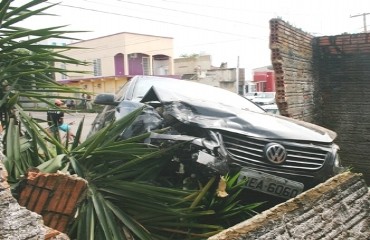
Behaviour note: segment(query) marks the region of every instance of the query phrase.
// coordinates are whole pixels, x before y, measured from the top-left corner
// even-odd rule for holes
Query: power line
[[[188,2],[175,1],[171,0],[164,0],[165,2],[172,3],[180,4],[185,5],[197,6],[211,8],[226,10],[239,11],[245,11],[239,8],[232,8],[225,6],[208,5],[206,4],[193,3],[189,4]],[[226,1],[223,3],[227,3]]]
[[[169,22],[167,21],[157,20],[148,18],[140,17],[124,14],[107,11],[100,10],[83,7],[76,6],[63,4],[59,3],[58,6],[60,6],[78,9],[88,11],[101,13],[119,16],[123,16],[125,17],[137,19],[154,22],[168,24],[178,26],[195,29],[224,34],[253,39],[258,39],[258,38],[245,35],[232,33],[228,32],[219,31],[217,30],[199,27],[181,24]],[[53,4],[55,3],[48,2],[48,4]]]
[[[364,31],[366,34],[367,32],[367,28],[366,19],[366,15],[369,15],[370,13],[364,13],[360,14],[351,16],[353,15],[349,16],[352,18],[353,17],[357,17],[362,16],[363,17]]]
[[[242,12],[245,13],[246,10],[241,8],[238,8],[228,7],[228,2],[224,1],[225,2],[222,2],[227,4],[227,6],[223,5],[223,6],[212,5],[195,3],[194,2],[190,3],[187,0],[186,2],[170,0],[161,0],[168,3],[173,3],[182,5],[195,6],[210,8],[226,10]],[[261,9],[250,11],[252,10],[248,9],[249,13],[268,14],[275,14],[275,11],[261,11]],[[307,13],[304,9],[302,13],[298,13],[294,12],[295,13],[290,13],[288,14],[297,15],[312,15],[312,13]],[[249,2],[244,0],[244,2],[248,4]],[[121,0],[117,0],[115,1],[119,1]],[[244,24],[248,24],[250,23],[246,23]]]
[[[264,26],[253,24],[235,20],[218,17],[207,15],[191,12],[180,10],[170,8],[160,7],[153,5],[146,4],[133,2],[129,1],[119,0],[114,0],[122,3],[126,3],[134,5],[144,6],[146,7],[159,9],[163,10],[170,11],[187,14],[191,15],[204,17],[221,20],[229,22],[231,22],[248,25],[264,28]],[[80,0],[83,1],[97,4],[106,5],[106,2],[102,3],[102,2],[93,1],[89,0]],[[113,6],[118,6],[116,5],[110,5]]]
[[[140,3],[136,3],[128,1],[122,0],[115,0],[117,1],[131,4],[149,7],[151,8],[155,8],[164,10],[177,12],[182,13],[199,16],[204,17],[221,20],[225,21],[230,22],[248,25],[262,28],[266,28],[264,26],[253,24],[235,20],[218,17],[207,15],[196,13],[180,10],[168,8],[160,7],[152,5],[144,4]],[[82,0],[85,1],[89,2],[89,0]]]

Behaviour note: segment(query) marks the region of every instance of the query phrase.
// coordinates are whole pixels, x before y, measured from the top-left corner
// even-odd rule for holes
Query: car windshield
[[[134,92],[133,99],[142,98],[146,93],[153,85],[158,88],[169,90],[177,99],[183,97],[187,99],[196,100],[200,102],[206,103],[208,102],[217,103],[228,106],[243,109],[245,109],[256,112],[264,112],[264,110],[257,106],[253,103],[245,98],[234,93],[217,87],[213,87],[208,85],[191,82],[183,80],[174,79],[166,78],[157,78],[152,77],[152,78],[140,78],[136,84]]]

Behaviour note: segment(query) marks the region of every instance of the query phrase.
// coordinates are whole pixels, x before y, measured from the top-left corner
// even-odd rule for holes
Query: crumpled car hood
[[[160,102],[164,109],[164,113],[172,116],[184,123],[190,126],[196,126],[207,129],[213,129],[224,130],[244,134],[255,137],[271,139],[278,139],[298,141],[304,141],[330,143],[336,138],[336,133],[325,128],[305,122],[281,116],[266,114],[268,113],[260,113],[224,105],[221,99],[210,102],[202,102],[192,98],[185,96],[178,92],[173,92],[160,88],[152,87],[140,102]]]

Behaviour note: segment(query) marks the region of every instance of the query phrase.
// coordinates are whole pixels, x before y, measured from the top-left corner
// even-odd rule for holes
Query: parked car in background
[[[124,139],[150,131],[152,133],[147,142],[160,146],[179,143],[179,141],[187,145],[174,155],[172,163],[177,163],[173,173],[179,174],[178,179],[187,176],[193,176],[200,179],[206,174],[222,175],[232,171],[240,171],[241,177],[246,177],[248,181],[245,188],[282,198],[292,198],[301,192],[322,182],[339,172],[341,168],[338,152],[338,146],[333,142],[336,137],[335,133],[327,129],[308,123],[276,115],[268,114],[261,108],[245,98],[226,90],[206,85],[183,80],[150,76],[136,76],[126,83],[117,94],[98,94],[95,99],[95,104],[107,105],[94,121],[91,134],[101,129],[112,121],[122,118],[134,110],[143,107],[143,112],[133,123],[130,128],[121,133],[121,138]],[[151,131],[167,128],[165,132],[159,134]]]
[[[275,102],[275,98],[276,92],[261,92],[251,100],[258,105],[265,105],[274,104]]]
[[[249,93],[245,93],[244,97],[245,97],[250,100],[251,100],[255,99],[258,95],[262,93],[263,92],[247,92]]]
[[[262,107],[266,112],[274,114],[278,114],[279,115],[280,113],[278,107],[276,103],[272,103],[274,104],[261,105],[261,109]]]

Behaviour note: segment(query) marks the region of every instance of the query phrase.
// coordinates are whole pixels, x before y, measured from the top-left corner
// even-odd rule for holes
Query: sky
[[[279,18],[300,29],[315,36],[338,35],[344,33],[359,33],[364,32],[364,23],[363,16],[356,15],[367,13],[367,29],[370,30],[370,0],[305,0],[261,0],[255,1],[241,0],[103,0],[49,0],[44,4],[60,3],[46,11],[57,16],[41,16],[28,20],[22,26],[32,28],[36,28],[66,25],[65,30],[90,31],[82,33],[77,33],[70,36],[84,40],[122,32],[127,32],[159,36],[170,37],[174,39],[174,57],[176,58],[182,55],[201,54],[211,55],[213,66],[219,66],[223,62],[227,62],[229,68],[239,67],[246,69],[246,80],[252,78],[252,69],[271,65],[269,43],[269,21],[274,18]],[[15,0],[15,3],[19,3],[27,0]]]

